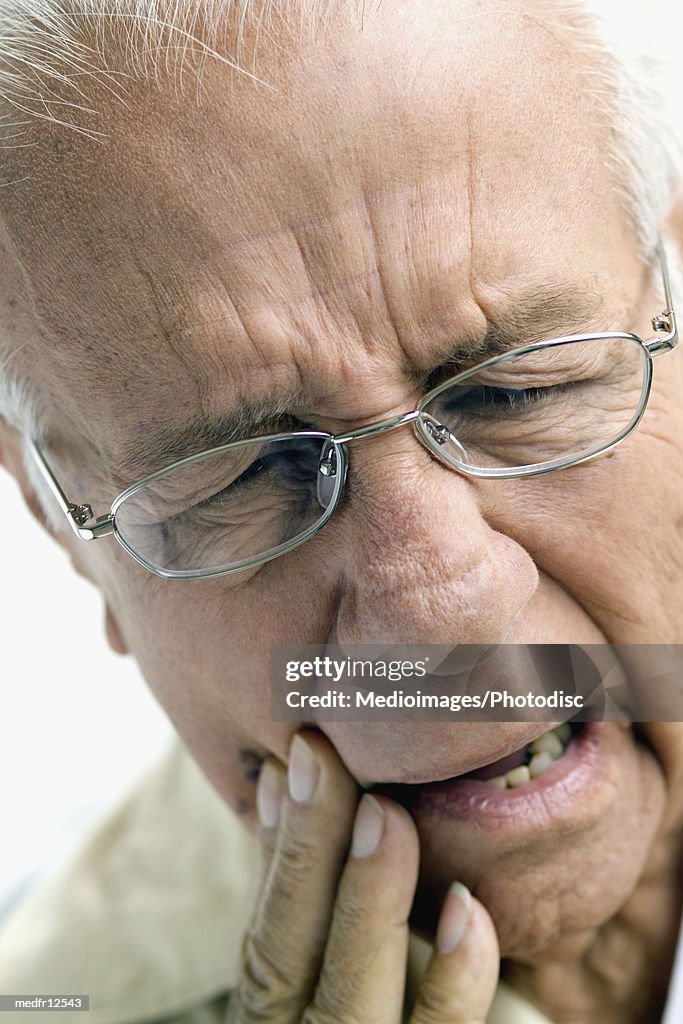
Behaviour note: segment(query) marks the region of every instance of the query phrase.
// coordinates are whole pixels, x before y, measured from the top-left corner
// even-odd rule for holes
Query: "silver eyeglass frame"
[[[199,579],[225,575],[261,565],[295,549],[321,530],[337,509],[344,489],[348,468],[346,445],[412,424],[416,436],[432,455],[450,468],[465,475],[483,478],[511,479],[536,476],[583,463],[609,451],[622,442],[638,425],[646,409],[652,383],[652,358],[674,349],[679,341],[664,247],[660,242],[658,246],[667,309],[650,320],[656,336],[646,341],[631,333],[607,332],[564,336],[526,345],[493,357],[452,377],[427,393],[413,410],[385,421],[380,421],[343,434],[333,435],[323,431],[308,430],[271,434],[228,443],[184,458],[143,478],[124,490],[114,499],[107,514],[95,518],[90,504],[70,501],[60,485],[39,443],[30,439],[28,447],[46,483],[74,532],[81,540],[90,541],[113,535],[121,545],[137,562],[156,575],[166,579]],[[615,439],[570,459],[562,458],[528,466],[498,469],[474,467],[446,454],[442,447],[447,440],[459,443],[447,428],[423,410],[441,393],[474,373],[531,352],[568,344],[619,339],[637,344],[643,352],[645,364],[643,385],[637,412],[631,421]],[[124,502],[142,488],[182,468],[238,447],[273,442],[290,438],[308,438],[320,440],[329,444],[318,471],[324,476],[334,477],[334,487],[322,516],[301,534],[264,553],[224,567],[196,571],[163,569],[146,559],[130,546],[117,528],[116,513]]]

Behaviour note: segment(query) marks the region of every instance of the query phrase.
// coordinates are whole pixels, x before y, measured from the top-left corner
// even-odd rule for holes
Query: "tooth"
[[[505,779],[509,788],[516,788],[530,781],[530,774],[529,767],[525,765],[522,765],[506,773]]]
[[[554,730],[554,731],[563,744],[566,745],[571,737],[572,733],[571,726],[567,723],[563,723]]]
[[[493,777],[486,780],[487,784],[491,785],[497,788],[503,789],[507,788],[507,783],[506,776],[496,776],[498,777]]]
[[[548,732],[532,742],[531,746],[532,752],[535,754],[546,752],[554,759],[560,758],[564,750],[563,744],[557,735],[553,732]]]
[[[533,756],[528,766],[530,777],[533,779],[539,776],[545,771],[554,763],[554,759],[551,754],[546,751],[543,751]]]

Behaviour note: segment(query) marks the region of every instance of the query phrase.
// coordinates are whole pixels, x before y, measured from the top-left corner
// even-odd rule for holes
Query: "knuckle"
[[[427,984],[423,984],[419,994],[419,1009],[414,1018],[414,1024],[442,1024],[446,1020],[451,1021],[455,1024],[482,1024],[467,1014],[463,1016],[461,1004],[448,989],[445,985],[432,980]]]
[[[347,970],[335,970],[334,973],[324,965],[314,1002],[316,1007],[325,1014],[324,1019],[337,1020],[335,1014],[339,1014],[343,1007],[344,1021],[353,1021],[352,1013],[354,1007],[360,1006],[362,1002],[362,987],[354,973]]]
[[[319,866],[319,859],[313,846],[305,837],[294,834],[290,834],[284,837],[281,848],[277,853],[276,869],[277,873],[292,879],[305,878]]]
[[[307,1009],[302,1024],[373,1024],[380,1022],[370,1007],[367,989],[368,964],[364,961],[363,965],[352,966],[346,962],[342,965],[336,960],[333,967],[323,964],[313,1002]],[[392,986],[396,983],[393,976],[389,981]],[[385,1019],[383,1012],[381,1018]]]
[[[347,940],[364,932],[368,922],[368,906],[348,891],[335,907],[334,928]]]
[[[250,1015],[248,1019],[263,1020],[277,1019],[278,1014],[283,1012],[290,1007],[293,1000],[293,992],[286,967],[282,963],[271,946],[263,941],[256,935],[251,934],[246,938],[242,953],[242,969],[238,985],[236,1004]]]
[[[341,994],[337,992],[322,991],[316,994],[313,1004],[306,1008],[302,1017],[302,1024],[375,1024],[362,1011],[360,1005],[357,1012]]]

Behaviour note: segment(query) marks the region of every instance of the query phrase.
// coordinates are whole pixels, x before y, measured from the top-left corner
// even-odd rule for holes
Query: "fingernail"
[[[441,913],[436,934],[436,946],[439,953],[448,954],[454,951],[462,940],[466,932],[470,915],[472,898],[468,889],[461,882],[453,882],[448,891]]]
[[[352,835],[351,856],[355,858],[363,858],[371,856],[378,847],[384,831],[385,816],[383,808],[375,798],[366,793],[362,797],[357,810]]]
[[[290,795],[295,802],[302,804],[310,802],[314,795],[317,785],[320,772],[319,763],[302,737],[297,734],[293,738],[290,748],[288,771],[288,785]]]
[[[263,827],[269,829],[275,828],[279,823],[284,791],[281,774],[272,763],[265,761],[260,771],[256,793],[256,804],[259,818]]]

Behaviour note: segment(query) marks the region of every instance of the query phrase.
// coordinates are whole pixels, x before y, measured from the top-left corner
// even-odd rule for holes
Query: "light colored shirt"
[[[0,994],[90,994],[90,1011],[50,1011],[50,1024],[136,1024],[148,1020],[188,1024],[220,1024],[239,973],[241,946],[257,893],[259,844],[221,800],[177,740],[162,759],[94,830],[79,849],[48,881],[36,886],[0,929]],[[487,1024],[549,1024],[547,1019],[501,982]],[[413,937],[409,956],[408,987],[416,987],[431,947]],[[669,1007],[666,1024],[683,1022],[683,964],[671,988],[676,1004]],[[3,1011],[1,1024],[47,1024],[44,1011]]]

